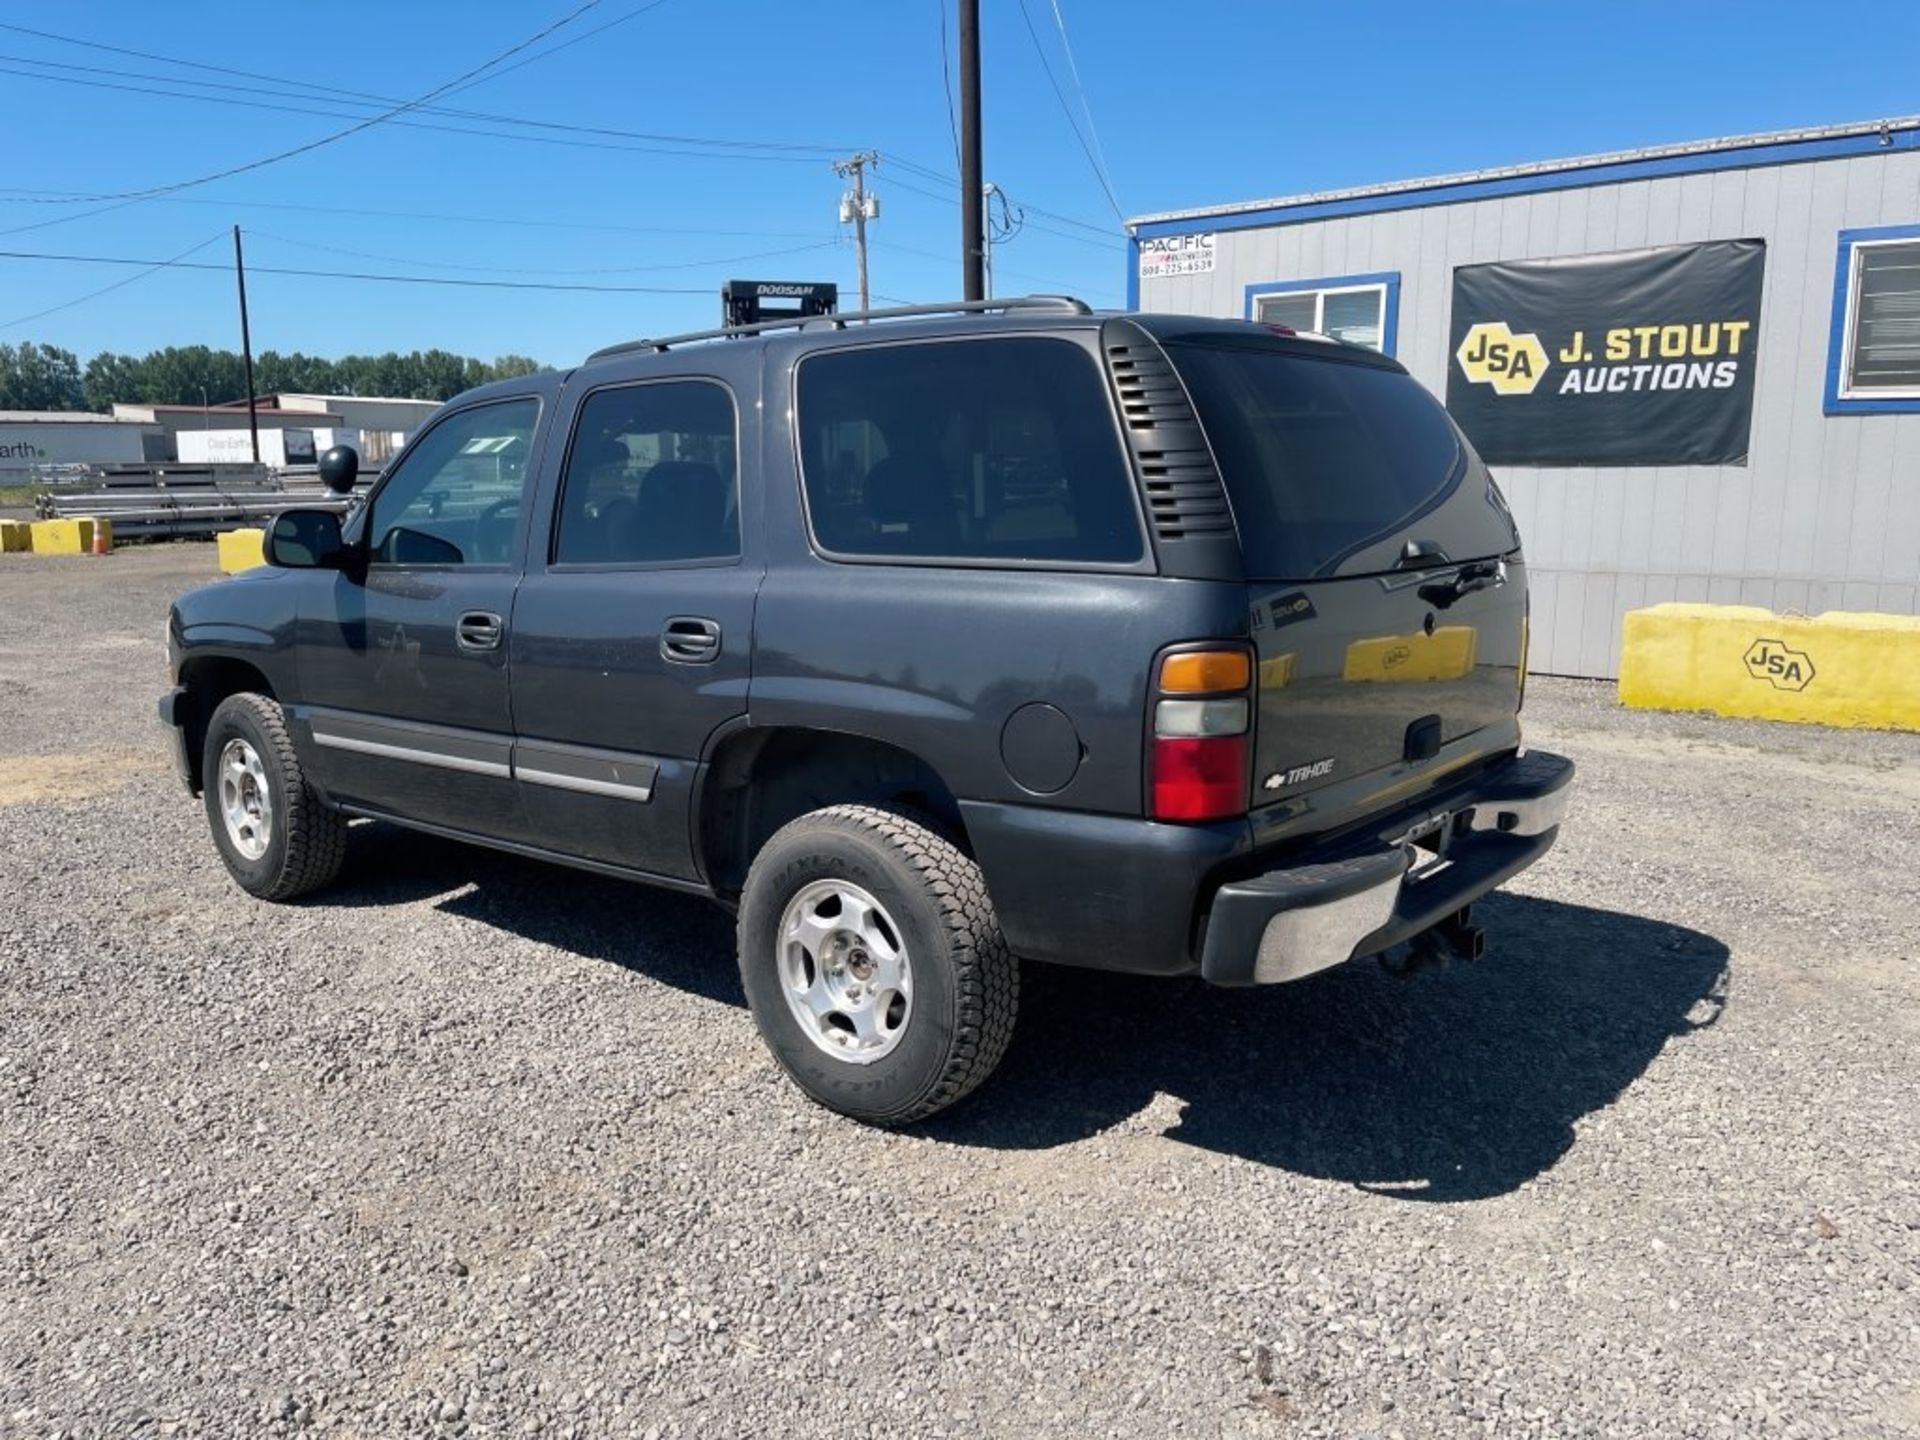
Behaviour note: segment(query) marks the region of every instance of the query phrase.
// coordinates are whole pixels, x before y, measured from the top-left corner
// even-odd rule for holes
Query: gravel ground
[[[210,546],[166,546],[95,561],[9,557],[0,567],[0,1435],[1087,1436],[1920,1436],[1920,940],[1911,857],[1920,851],[1920,740],[1619,711],[1605,685],[1536,681],[1526,707],[1531,736],[1584,767],[1578,810],[1550,857],[1483,908],[1493,947],[1484,961],[1402,980],[1363,964],[1253,994],[1056,971],[1035,976],[1012,1058],[993,1086],[922,1133],[880,1134],[812,1109],[775,1073],[742,1006],[725,916],[699,902],[364,826],[343,884],[317,904],[266,908],[232,887],[164,760],[154,715],[164,598],[214,572]]]

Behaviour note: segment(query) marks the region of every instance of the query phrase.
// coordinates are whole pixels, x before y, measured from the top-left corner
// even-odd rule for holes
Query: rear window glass
[[[1249,576],[1299,579],[1330,572],[1364,545],[1387,537],[1445,496],[1461,467],[1464,446],[1441,405],[1404,371],[1254,347],[1178,344],[1167,347],[1189,390],[1228,489]]]
[[[1100,374],[1092,357],[1071,342],[1012,336],[1004,339],[882,346],[817,353],[799,367],[797,402],[803,476],[813,533],[824,550],[851,555],[1116,563],[1139,560],[1144,545],[1127,465]]]

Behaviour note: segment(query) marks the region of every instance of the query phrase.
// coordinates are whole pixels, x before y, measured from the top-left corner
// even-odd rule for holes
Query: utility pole
[[[983,217],[984,206],[981,146],[981,112],[979,34],[979,0],[958,0],[958,64],[960,80],[960,206],[962,217],[963,287],[965,301],[985,300]]]
[[[845,161],[835,162],[833,167],[836,173],[852,180],[852,189],[843,196],[840,203],[840,222],[854,224],[856,238],[859,309],[864,312],[870,308],[866,230],[867,221],[878,217],[878,199],[867,192],[863,181],[866,167],[879,165],[879,155],[872,151],[861,151]]]
[[[240,322],[253,464],[260,465],[260,455],[252,357],[240,226],[236,224],[233,230]]]
[[[980,201],[982,209],[982,245],[983,299],[991,299],[993,294],[992,258],[993,236],[992,205],[994,196],[998,193],[997,186],[992,182],[987,182],[982,188]]]

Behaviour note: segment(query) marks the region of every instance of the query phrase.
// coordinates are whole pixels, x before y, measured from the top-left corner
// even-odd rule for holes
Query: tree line
[[[246,399],[244,363],[237,352],[198,345],[158,349],[141,356],[103,351],[82,365],[74,353],[50,344],[0,344],[0,410],[81,411],[108,412],[114,403],[200,405]],[[545,368],[528,356],[505,354],[490,361],[436,349],[332,359],[295,352],[264,351],[255,357],[255,394],[283,392],[395,397],[442,401],[482,383],[522,375]]]

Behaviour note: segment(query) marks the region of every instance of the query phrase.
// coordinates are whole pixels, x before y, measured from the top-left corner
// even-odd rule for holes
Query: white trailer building
[[[1834,609],[1914,614],[1920,597],[1920,116],[1868,123],[1712,141],[1138,217],[1130,222],[1129,300],[1147,310],[1234,316],[1327,333],[1395,355],[1448,406],[1493,465],[1523,528],[1533,590],[1532,668],[1548,673],[1615,676],[1624,613],[1667,599],[1741,603],[1813,613]]]

